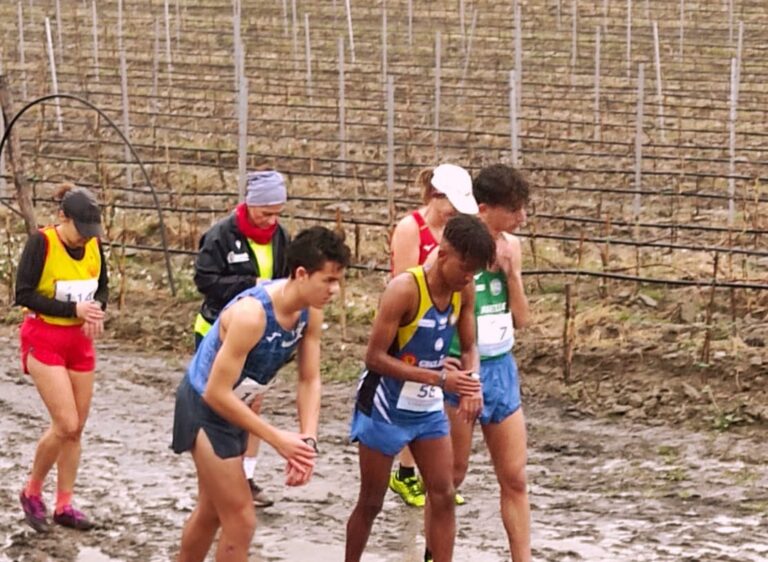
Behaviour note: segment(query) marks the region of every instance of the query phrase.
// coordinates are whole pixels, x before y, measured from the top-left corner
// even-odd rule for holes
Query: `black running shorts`
[[[247,432],[224,419],[208,406],[184,376],[177,390],[174,418],[172,449],[178,454],[191,450],[200,429],[204,430],[217,456],[224,459],[240,456],[245,453],[247,442]]]

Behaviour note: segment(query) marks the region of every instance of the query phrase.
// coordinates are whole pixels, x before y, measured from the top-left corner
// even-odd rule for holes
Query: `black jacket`
[[[205,297],[200,313],[208,322],[213,323],[225,305],[234,297],[244,290],[254,286],[259,275],[257,261],[246,238],[237,227],[234,213],[214,224],[200,239],[199,252],[196,258],[194,281],[198,289]],[[272,238],[273,266],[273,278],[287,277],[288,273],[285,252],[288,241],[288,233],[279,224]]]

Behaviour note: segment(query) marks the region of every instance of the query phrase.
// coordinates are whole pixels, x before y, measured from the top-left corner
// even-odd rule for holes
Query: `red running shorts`
[[[95,368],[95,353],[92,340],[85,335],[81,325],[65,326],[50,324],[35,316],[27,316],[23,322],[20,329],[21,359],[24,373],[28,374],[27,360],[30,354],[41,363],[51,366],[63,366],[68,370],[82,372],[92,372]]]

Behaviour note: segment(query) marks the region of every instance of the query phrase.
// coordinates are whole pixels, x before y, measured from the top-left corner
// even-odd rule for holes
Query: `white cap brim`
[[[473,195],[469,194],[461,194],[453,192],[454,193],[446,194],[446,196],[453,206],[459,213],[471,215],[476,215],[479,211],[478,205]]]

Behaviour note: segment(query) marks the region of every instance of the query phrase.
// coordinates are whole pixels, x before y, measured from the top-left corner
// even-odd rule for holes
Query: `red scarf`
[[[266,244],[270,242],[278,226],[277,222],[270,226],[265,228],[261,228],[254,225],[249,219],[247,207],[246,203],[241,203],[236,208],[235,213],[237,226],[241,233],[258,244]]]

